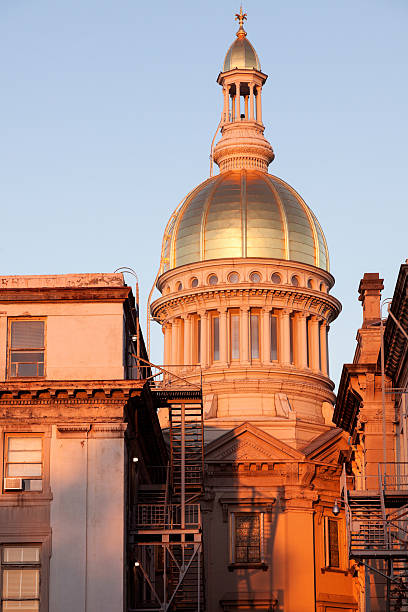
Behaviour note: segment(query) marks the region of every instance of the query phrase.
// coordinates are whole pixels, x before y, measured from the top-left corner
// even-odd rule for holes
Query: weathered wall
[[[124,443],[121,431],[111,433],[109,424],[93,426],[87,437],[86,426],[61,434],[54,428],[51,444],[51,488],[53,495],[51,506],[52,552],[50,563],[50,612],[78,612],[122,610],[123,599],[124,545]]]

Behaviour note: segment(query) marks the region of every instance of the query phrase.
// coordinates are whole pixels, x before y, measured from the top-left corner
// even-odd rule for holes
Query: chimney
[[[365,273],[359,284],[359,299],[362,303],[363,309],[363,323],[362,327],[364,328],[376,323],[380,323],[381,313],[381,292],[384,288],[383,279],[380,279],[378,273]]]

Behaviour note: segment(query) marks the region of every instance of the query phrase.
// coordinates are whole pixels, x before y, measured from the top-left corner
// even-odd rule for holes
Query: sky
[[[234,13],[240,9],[238,0],[195,2],[184,0],[145,2],[134,0],[29,0],[2,0],[0,7],[0,208],[0,275],[110,272],[121,266],[134,267],[139,277],[142,315],[145,321],[146,304],[159,264],[162,234],[169,216],[192,187],[209,177],[209,149],[222,109],[222,92],[216,81],[226,52],[235,37]],[[356,334],[362,315],[357,290],[363,272],[378,272],[385,281],[384,298],[392,295],[399,266],[407,259],[407,207],[408,127],[407,111],[408,3],[404,0],[249,0],[243,5],[248,17],[245,28],[260,57],[262,69],[269,77],[263,91],[263,120],[276,157],[269,170],[292,185],[312,208],[324,229],[331,257],[331,271],[337,281],[332,292],[342,303],[343,311],[330,330],[331,375],[337,385],[343,363],[352,361]],[[162,335],[157,324],[153,324],[151,360],[162,363]]]

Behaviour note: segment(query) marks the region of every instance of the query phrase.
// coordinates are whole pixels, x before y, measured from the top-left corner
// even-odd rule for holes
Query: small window
[[[240,564],[263,563],[263,513],[248,513],[234,513],[231,517],[231,535],[232,542],[231,553],[231,559],[232,563]]]
[[[326,557],[325,561],[326,567],[336,568],[340,568],[341,564],[340,551],[340,521],[337,519],[329,517],[325,517],[325,549]]]
[[[199,282],[198,279],[199,278],[194,277],[191,281],[191,287],[194,288],[198,287]]]
[[[9,328],[9,351],[8,374],[10,378],[21,378],[44,377],[44,355],[45,351],[44,336],[44,330],[45,324],[44,320],[11,320]]]
[[[4,477],[4,490],[8,492],[31,491],[42,491],[43,477],[42,442],[42,437],[38,435],[28,436],[21,436],[14,434],[6,434],[5,438]]]
[[[214,274],[213,274],[209,276],[208,281],[209,285],[216,285],[218,282],[218,277]]]
[[[294,287],[298,287],[299,285],[299,278],[295,275],[293,275],[291,279],[291,283]]]
[[[312,279],[308,279],[307,283],[307,287],[310,289],[313,289],[313,283]]]
[[[239,274],[236,272],[231,272],[228,276],[228,280],[229,282],[234,284],[239,282]]]
[[[166,285],[164,292],[165,294],[169,294],[170,292],[170,286],[168,285]]]
[[[40,608],[40,547],[31,545],[16,546],[12,545],[4,545],[2,551],[1,562],[2,584],[2,610],[19,610],[29,612],[37,612]]]
[[[256,283],[262,282],[261,281],[261,274],[258,272],[252,272],[249,277],[251,282]]]
[[[178,282],[177,285],[177,291],[181,291],[183,288],[183,286],[181,282]]]
[[[274,284],[281,284],[282,280],[280,274],[276,273],[274,273],[271,275],[271,279]]]

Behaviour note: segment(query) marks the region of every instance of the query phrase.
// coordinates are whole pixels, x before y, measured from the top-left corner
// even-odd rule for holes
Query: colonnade
[[[164,366],[177,366],[181,371],[199,363],[203,369],[210,367],[228,367],[232,365],[246,366],[255,365],[269,366],[277,363],[302,369],[308,368],[328,376],[328,354],[327,337],[329,328],[326,320],[319,316],[302,311],[296,311],[289,308],[276,309],[271,307],[255,308],[242,306],[238,308],[221,307],[215,310],[205,310],[174,317],[163,324],[164,336]],[[239,317],[239,330],[232,328],[232,316]],[[238,322],[235,318],[234,325]]]
[[[223,89],[224,97],[223,123],[241,121],[241,113],[244,114],[244,119],[262,123],[261,86],[252,82],[248,83],[237,82],[233,84],[224,85]],[[244,104],[241,112],[241,95],[243,99]],[[231,109],[230,106],[230,98],[231,100]],[[235,86],[235,91],[232,90]]]

